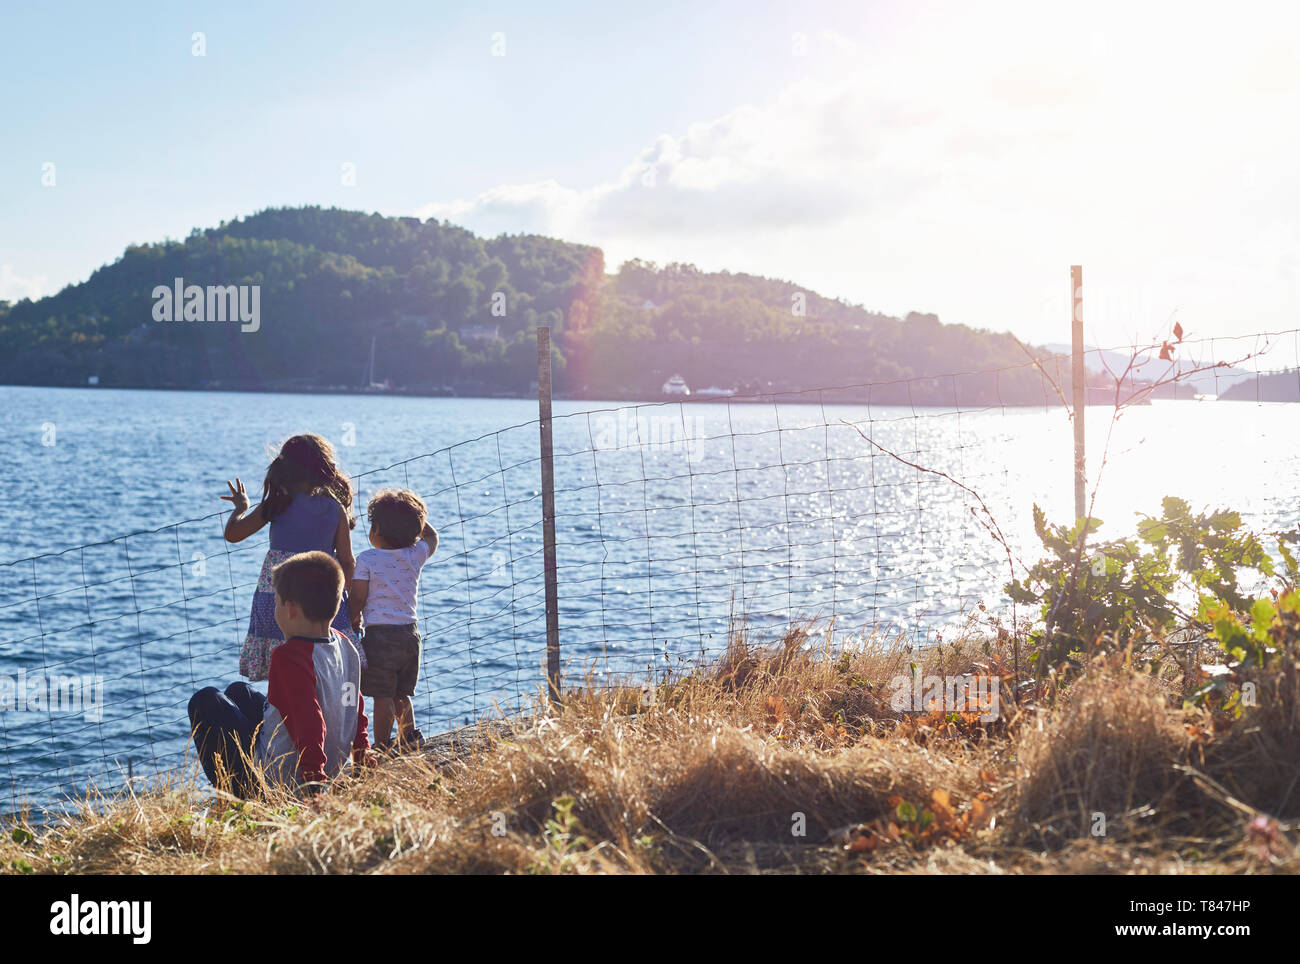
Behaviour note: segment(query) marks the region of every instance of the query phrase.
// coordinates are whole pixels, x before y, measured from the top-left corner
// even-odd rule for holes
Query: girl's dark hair
[[[268,468],[264,482],[261,511],[268,522],[286,510],[295,493],[302,492],[309,494],[327,494],[336,500],[346,511],[350,529],[355,526],[356,518],[352,511],[352,489],[348,478],[339,470],[333,446],[323,437],[313,434],[294,435],[284,442],[278,454]]]

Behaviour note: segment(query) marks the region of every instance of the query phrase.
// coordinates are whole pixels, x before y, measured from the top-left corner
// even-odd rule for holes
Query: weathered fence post
[[[551,701],[556,704],[560,698],[561,689],[556,548],[551,392],[550,327],[538,326],[537,331],[538,369],[538,389],[544,556],[547,666],[548,694]]]
[[[1084,352],[1082,311],[1082,265],[1073,265],[1071,269],[1072,341],[1072,367],[1074,426],[1074,495],[1076,520],[1084,517],[1086,513],[1085,411],[1086,407],[1086,374]]]

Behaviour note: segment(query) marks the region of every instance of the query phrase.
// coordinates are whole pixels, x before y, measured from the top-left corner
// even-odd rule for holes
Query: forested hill
[[[503,388],[527,381],[537,358],[517,337],[541,323],[558,327],[596,301],[604,271],[599,249],[539,237],[514,236],[485,240],[450,224],[314,208],[270,210],[174,241],[129,246],[120,259],[51,297],[13,305],[0,320],[0,381],[31,384],[86,384],[88,376],[98,375],[100,385],[274,387],[362,386],[372,342],[376,345],[375,380],[418,387],[477,381]],[[187,286],[258,285],[260,320],[256,331],[243,331],[238,323],[155,321],[155,286],[171,287],[179,276]],[[468,349],[459,341],[458,330],[491,321],[498,336]],[[497,291],[504,297],[505,316],[492,317],[490,300]]]
[[[765,392],[863,384],[1023,365],[1025,357],[1011,336],[940,323],[934,315],[912,313],[902,320],[817,295],[791,282],[632,261],[608,276],[600,249],[538,236],[506,235],[486,240],[449,223],[310,207],[269,210],[176,240],[132,246],[84,282],[36,302],[0,303],[0,381],[12,384],[85,385],[93,375],[103,387],[361,388],[372,381],[405,390],[481,394],[526,394],[536,374],[535,326],[554,329],[556,393],[594,397],[655,397],[668,375],[680,374],[693,386]],[[211,294],[211,286],[258,286],[257,324],[185,318],[178,298],[174,318],[159,319],[159,286],[171,291],[178,278]],[[1036,372],[1023,370],[958,382],[961,403],[1043,403],[1044,385]],[[953,401],[953,379],[872,390],[875,398],[946,404]]]

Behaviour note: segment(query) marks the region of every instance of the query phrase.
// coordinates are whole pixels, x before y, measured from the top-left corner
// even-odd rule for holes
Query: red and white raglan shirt
[[[292,786],[331,778],[343,769],[349,758],[359,765],[368,746],[367,721],[359,686],[361,669],[359,653],[352,642],[332,628],[328,638],[291,637],[272,651],[268,680],[268,700],[257,741],[257,758],[266,770],[268,779]]]

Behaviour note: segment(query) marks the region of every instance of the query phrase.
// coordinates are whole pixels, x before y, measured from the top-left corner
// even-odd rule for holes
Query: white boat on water
[[[369,360],[363,383],[363,392],[387,392],[392,390],[392,386],[386,378],[382,383],[374,380],[376,338],[372,337]]]
[[[665,396],[687,396],[691,395],[691,391],[682,376],[674,374],[663,384],[662,391]]]

